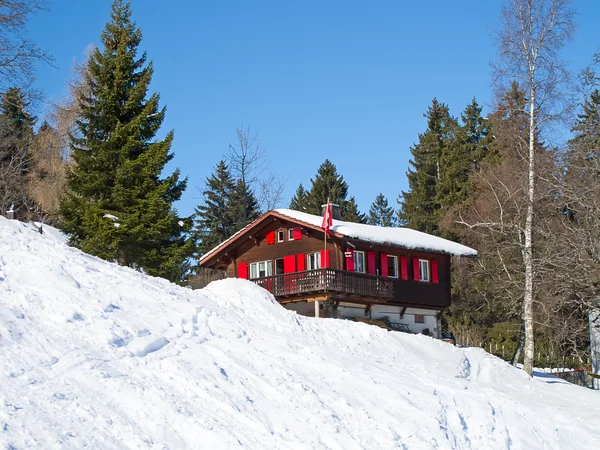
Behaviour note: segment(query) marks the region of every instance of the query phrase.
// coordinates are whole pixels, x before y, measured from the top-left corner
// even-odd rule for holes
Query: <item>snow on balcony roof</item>
[[[477,251],[461,244],[445,239],[408,228],[400,227],[384,227],[333,220],[332,231],[349,238],[385,245],[397,246],[409,249],[429,251],[439,253],[444,253],[457,256],[477,256]],[[287,209],[277,209],[276,212],[284,216],[315,226],[320,227],[322,222],[322,217],[298,211]]]

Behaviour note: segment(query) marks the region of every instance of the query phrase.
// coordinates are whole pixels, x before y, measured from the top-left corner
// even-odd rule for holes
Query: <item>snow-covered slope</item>
[[[600,437],[600,393],[574,386],[552,377],[533,379],[479,349],[460,349],[429,338],[386,331],[360,323],[300,317],[276,304],[267,292],[244,280],[222,280],[201,291],[193,291],[110,264],[67,247],[57,235],[40,235],[26,225],[0,218],[0,448],[170,448],[273,448],[284,449],[317,448],[343,449],[364,448],[569,449],[597,448]]]

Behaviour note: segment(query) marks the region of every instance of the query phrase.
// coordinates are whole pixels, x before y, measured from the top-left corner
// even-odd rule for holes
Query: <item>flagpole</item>
[[[326,280],[326,274],[324,269],[326,269],[328,257],[327,252],[327,237],[330,230],[330,223],[332,223],[332,217],[331,217],[329,197],[325,206],[325,210],[323,218],[323,221],[321,226],[324,232],[324,251],[322,252],[321,263],[321,269],[320,275],[324,284],[325,288],[325,292],[327,292],[328,288]],[[318,299],[315,303],[315,317],[319,318],[319,311],[320,307]]]
[[[326,260],[327,248],[327,234],[328,234],[326,230],[324,230],[324,253],[323,255]],[[328,196],[326,210],[325,215],[327,215],[329,211],[329,198]],[[322,265],[325,265],[325,261],[322,261]]]

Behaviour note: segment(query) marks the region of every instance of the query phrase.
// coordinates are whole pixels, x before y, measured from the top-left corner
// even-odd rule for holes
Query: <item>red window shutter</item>
[[[270,245],[275,243],[275,231],[270,231],[272,232],[267,233],[266,238],[266,242],[269,246]]]
[[[240,263],[238,264],[237,273],[237,278],[243,279],[247,279],[249,278],[248,273],[248,264],[246,263]]]
[[[400,257],[400,261],[401,279],[404,280],[408,280],[408,269],[407,258],[406,256],[402,256]]]
[[[305,271],[306,263],[305,265],[306,259],[306,258],[305,254],[302,253],[297,255],[297,271]]]
[[[439,283],[438,268],[438,264],[436,260],[432,260],[430,261],[431,269],[431,276],[432,282],[436,284]]]
[[[354,260],[354,250],[350,249],[346,249],[346,270],[349,271],[355,271]]]
[[[320,253],[321,263],[321,267],[324,268],[330,268],[330,250],[321,250]]]
[[[282,258],[284,259],[283,264],[284,262],[284,273],[292,273],[296,271],[296,259],[295,255],[289,255]]]
[[[380,257],[381,276],[386,277],[387,277],[389,273],[388,268],[388,263],[387,254],[382,253],[381,252]]]
[[[412,259],[413,265],[413,277],[414,281],[420,281],[420,267],[419,260],[418,258],[414,258]]]
[[[301,228],[294,228],[293,230],[293,234],[294,240],[301,240],[302,238],[302,232]]]
[[[376,267],[375,260],[376,262],[375,256],[375,252],[373,252],[369,251],[368,253],[367,251],[367,273],[370,274],[376,274]]]

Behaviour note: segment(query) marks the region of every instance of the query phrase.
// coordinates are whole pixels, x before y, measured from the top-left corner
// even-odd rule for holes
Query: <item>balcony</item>
[[[381,301],[393,300],[394,291],[394,279],[332,269],[317,269],[253,279],[249,280],[271,292],[279,301],[289,298],[300,297],[322,294],[340,294],[355,297],[375,298]]]

